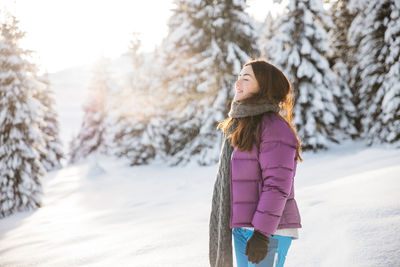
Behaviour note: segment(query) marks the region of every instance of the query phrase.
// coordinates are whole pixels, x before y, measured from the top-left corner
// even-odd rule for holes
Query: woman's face
[[[241,71],[236,82],[235,83],[235,95],[234,100],[237,101],[250,97],[252,94],[256,93],[260,90],[251,65],[246,65]]]

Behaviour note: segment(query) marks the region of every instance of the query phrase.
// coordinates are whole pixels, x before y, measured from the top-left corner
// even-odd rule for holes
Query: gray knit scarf
[[[227,131],[223,136],[223,140],[220,154],[216,179],[213,190],[212,205],[209,224],[209,259],[211,267],[233,267],[232,250],[232,229],[230,229],[230,171],[231,157],[233,150],[230,140],[226,139],[236,126],[233,122],[229,127]],[[249,104],[233,101],[231,105],[231,109],[227,116],[233,118],[240,118],[262,114],[266,112],[271,111],[278,113],[280,109],[278,105],[264,100],[256,103]]]

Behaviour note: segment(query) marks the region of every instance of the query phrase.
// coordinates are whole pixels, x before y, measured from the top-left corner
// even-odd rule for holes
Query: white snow
[[[95,156],[79,164],[66,166],[61,170],[50,172],[42,180],[44,194],[42,207],[34,211],[16,213],[0,220],[0,266],[198,266],[208,266],[208,229],[212,193],[217,169],[217,165],[202,167],[191,165],[184,167],[168,167],[166,163],[156,162],[146,166],[128,167],[129,162],[110,158]],[[300,238],[293,242],[285,263],[285,267],[296,266],[400,266],[399,250],[400,244],[400,164],[400,149],[395,149],[389,145],[366,147],[365,143],[348,141],[331,147],[329,151],[303,154],[304,162],[298,165],[295,181],[295,194],[301,215],[303,228],[299,230]],[[55,89],[60,120],[60,134],[65,146],[81,125],[83,96],[90,79],[91,71],[89,66],[82,66],[53,74],[51,87]],[[306,64],[300,56],[299,51],[311,53],[311,57],[321,69],[328,69],[328,65],[311,46],[293,47],[290,54],[281,47],[274,47],[270,49],[296,67],[302,62]],[[306,113],[308,117],[305,128],[310,134],[309,144],[328,144],[320,135],[315,135],[315,121],[310,108]],[[319,82],[321,78],[310,74],[310,67],[298,70]],[[213,48],[208,52],[215,56],[221,51],[216,42],[212,40]],[[232,59],[236,56],[243,57],[241,50],[231,46]],[[317,28],[315,36],[321,39],[326,38],[322,28]],[[120,58],[117,65],[126,70],[127,61]],[[14,145],[30,154],[30,149],[21,143]],[[299,97],[306,103],[310,95],[304,94]],[[211,154],[215,155],[220,152],[204,150],[205,155]],[[213,103],[220,106],[224,94]],[[283,42],[287,36],[276,34],[277,38]],[[10,164],[18,165],[17,159],[9,159]],[[326,121],[332,120],[333,116],[326,112]],[[326,42],[317,47],[325,51]],[[3,119],[6,114],[0,114],[0,123]],[[211,118],[202,125],[210,125]],[[204,60],[199,67],[209,64]],[[29,171],[32,165],[23,167]],[[10,148],[0,147],[3,152]],[[327,97],[322,90],[320,96]],[[182,37],[177,34],[174,38]]]
[[[43,180],[44,195],[42,207],[35,211],[18,213],[0,220],[0,266],[208,266],[208,227],[212,193],[217,166],[201,167],[194,166],[180,167],[169,167],[159,163],[137,167],[127,167],[126,162],[102,157],[96,161],[90,159],[78,165],[72,165],[48,174]],[[349,142],[318,154],[303,153],[304,161],[298,165],[295,183],[296,189],[295,196],[300,209],[303,227],[300,231],[300,239],[293,241],[284,266],[399,266],[398,248],[400,244],[400,200],[399,196],[400,150],[382,146],[367,148],[361,142]]]

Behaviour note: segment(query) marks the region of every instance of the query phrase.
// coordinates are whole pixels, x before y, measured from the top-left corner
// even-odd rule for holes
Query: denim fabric
[[[268,247],[268,251],[266,257],[262,261],[257,264],[252,263],[248,261],[248,257],[245,253],[246,244],[254,232],[253,230],[246,229],[241,227],[239,228],[233,228],[232,232],[234,241],[235,252],[236,256],[237,267],[283,267],[287,253],[292,241],[292,237],[286,236],[274,235],[270,235],[270,241]]]

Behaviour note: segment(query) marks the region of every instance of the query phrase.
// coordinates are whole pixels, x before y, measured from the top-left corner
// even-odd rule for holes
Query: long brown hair
[[[301,147],[301,139],[296,130],[293,123],[294,90],[289,80],[279,69],[263,59],[250,59],[243,67],[251,65],[260,89],[257,93],[239,102],[251,103],[263,98],[276,103],[279,105],[284,114],[276,113],[285,120],[295,135],[298,141],[298,146],[296,152],[296,157],[300,162],[304,161],[300,155]],[[232,123],[237,123],[237,127],[233,131],[227,138],[232,140],[231,141],[232,146],[237,146],[240,151],[251,151],[255,139],[258,146],[261,134],[261,121],[264,114],[259,114],[261,115],[250,116],[238,119],[236,118],[228,118],[222,121],[218,124],[217,129],[222,129],[225,134]]]

